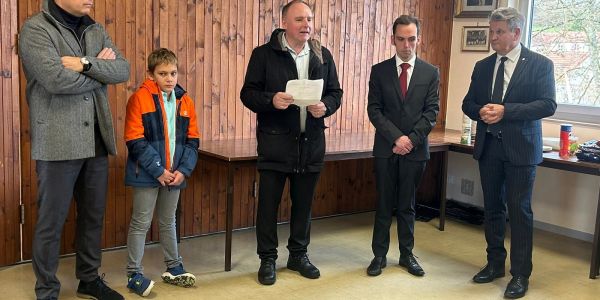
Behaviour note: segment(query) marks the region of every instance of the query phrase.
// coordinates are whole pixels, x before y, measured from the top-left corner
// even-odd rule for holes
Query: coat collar
[[[154,94],[158,94],[162,93],[159,88],[155,81],[152,80],[148,78],[142,84],[140,88],[141,89],[146,89],[149,93]],[[178,100],[187,92],[178,84],[177,84],[174,89],[176,99]]]
[[[287,48],[285,47],[283,42],[285,30],[280,28],[274,30],[272,34],[270,39],[269,44],[274,50],[279,51],[283,51],[287,52]],[[307,41],[307,43],[312,53],[318,58],[320,63],[323,64],[324,62],[322,51],[322,47],[319,41],[312,38]]]
[[[525,70],[530,60],[530,56],[531,54],[530,50],[525,47],[521,44],[521,53],[514,71],[512,76],[507,87],[505,94],[505,98],[508,99],[506,96],[508,95],[515,84],[515,82],[520,82]]]
[[[523,45],[521,43],[521,51],[514,71],[512,75],[506,90],[504,94],[504,99],[509,99],[507,97],[514,86],[517,82],[521,81],[521,77],[523,76],[524,70],[526,70],[531,56],[531,51]],[[495,64],[498,57],[496,52],[488,57],[484,61],[484,69],[481,75],[484,83],[486,83],[487,89],[487,98],[491,99],[492,88],[492,84],[494,72]]]
[[[51,6],[58,6],[53,0],[44,0],[42,7],[42,11],[50,20],[52,22],[56,25],[59,25],[69,28],[69,27],[65,22],[61,16],[56,14]],[[90,16],[86,15],[82,17],[80,26],[87,27],[96,23]]]
[[[53,12],[57,9],[51,9],[49,5],[56,5],[53,0],[44,0],[41,11],[46,20],[60,32],[61,34],[67,41],[68,46],[69,46],[74,54],[81,55],[86,55],[85,50],[80,39],[83,39],[83,34],[89,27],[94,26],[96,22],[88,16],[83,16],[78,31],[81,30],[81,35],[78,37],[77,33],[67,25],[61,15],[57,15]],[[72,33],[72,40],[71,38],[66,32]]]
[[[411,87],[413,87],[415,83],[415,76],[419,76],[418,75],[423,63],[424,62],[417,57],[415,57],[414,68],[412,72],[412,76],[407,88],[408,88],[406,98],[409,98],[411,91]],[[396,55],[386,61],[386,70],[387,76],[392,77],[399,78],[399,75],[396,63]],[[400,88],[400,84],[399,80],[395,80],[393,85],[399,100],[400,99],[403,99]]]

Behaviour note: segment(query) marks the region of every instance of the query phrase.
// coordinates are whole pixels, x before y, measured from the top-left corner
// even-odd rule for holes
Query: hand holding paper
[[[311,113],[311,115],[315,118],[319,118],[323,117],[326,113],[327,109],[324,103],[320,101],[316,104],[307,106],[307,111]]]
[[[273,97],[273,106],[277,109],[283,110],[287,109],[288,106],[294,102],[294,101],[293,97],[289,94],[281,92],[277,92]]]
[[[291,80],[287,82],[286,89],[286,94],[293,96],[293,104],[297,105],[301,107],[318,104],[320,102],[322,94],[324,82],[323,79],[313,80],[309,80],[304,79],[300,80]]]

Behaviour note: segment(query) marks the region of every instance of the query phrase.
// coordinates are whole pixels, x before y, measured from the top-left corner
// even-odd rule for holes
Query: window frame
[[[546,118],[543,120],[558,121],[567,121],[577,123],[583,123],[595,126],[600,126],[600,107],[566,104],[558,103],[556,111],[554,115]],[[519,1],[518,7],[516,7],[519,11],[523,12],[525,17],[525,26],[521,38],[521,42],[531,48],[531,41],[532,25],[534,1],[540,1],[538,0],[527,0],[525,1]]]

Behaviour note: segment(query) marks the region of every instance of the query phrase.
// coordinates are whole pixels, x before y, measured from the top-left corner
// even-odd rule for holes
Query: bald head
[[[311,9],[309,5],[305,1],[299,0],[293,0],[286,4],[282,9],[282,17],[285,18],[290,8],[295,5],[300,4],[304,5],[310,9]]]

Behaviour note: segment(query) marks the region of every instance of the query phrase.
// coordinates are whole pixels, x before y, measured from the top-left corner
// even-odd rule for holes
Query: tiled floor
[[[488,284],[473,284],[470,279],[485,263],[485,243],[482,227],[448,220],[444,233],[437,230],[437,218],[427,223],[417,222],[415,229],[416,239],[415,253],[427,274],[421,278],[414,277],[396,265],[399,256],[395,234],[395,224],[392,225],[392,246],[388,258],[388,266],[379,277],[370,277],[364,272],[372,257],[370,248],[373,213],[363,213],[354,215],[324,219],[313,222],[312,239],[309,251],[311,261],[320,268],[322,276],[316,280],[309,280],[285,268],[287,257],[286,245],[288,230],[288,225],[280,225],[280,254],[276,284],[272,286],[261,286],[255,277],[259,262],[255,252],[256,246],[254,230],[244,230],[233,233],[233,271],[223,272],[224,234],[183,240],[180,247],[186,269],[197,275],[197,286],[187,289],[168,285],[160,281],[160,275],[164,270],[161,247],[157,244],[147,246],[144,260],[145,274],[157,282],[148,299],[339,299],[501,299],[510,275]],[[591,244],[544,232],[536,231],[534,249],[534,270],[530,282],[530,289],[525,299],[600,299],[600,280],[588,280]],[[0,269],[0,299],[35,299],[33,288],[35,280],[30,263]],[[126,289],[125,265],[126,251],[122,249],[104,252],[102,269],[110,286],[122,293],[126,299],[143,299]],[[61,299],[74,299],[77,282],[74,277],[74,257],[66,257],[60,261],[59,276],[62,282]]]

